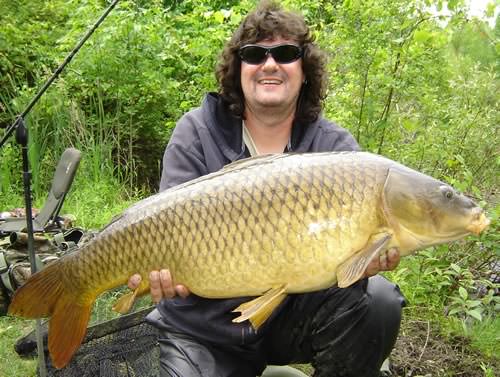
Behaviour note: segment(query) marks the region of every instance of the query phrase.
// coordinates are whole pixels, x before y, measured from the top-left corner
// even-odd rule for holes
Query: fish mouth
[[[429,247],[434,246],[441,244],[453,242],[466,236],[471,233],[463,228],[459,231],[428,235],[415,232],[408,228],[403,226],[400,223],[400,228],[405,235],[406,241],[404,242],[405,246],[400,246],[400,253],[402,256],[410,254],[411,252],[421,250]]]
[[[469,225],[465,227],[444,233],[428,235],[416,233],[409,229],[400,225],[400,227],[404,229],[404,232],[413,240],[410,242],[412,245],[411,250],[421,250],[431,246],[452,242],[460,239],[472,233],[478,235],[485,229],[487,228],[490,223],[490,219],[487,218],[483,212],[476,215]],[[404,250],[399,250],[404,252],[400,255],[408,255]]]
[[[472,233],[478,235],[484,230],[488,227],[491,221],[486,216],[484,213],[481,213],[478,219],[474,220],[470,225],[466,227],[467,230]]]

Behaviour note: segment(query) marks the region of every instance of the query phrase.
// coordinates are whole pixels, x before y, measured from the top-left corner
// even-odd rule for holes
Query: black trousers
[[[266,365],[285,365],[293,363],[311,363],[315,369],[314,377],[367,377],[378,376],[381,365],[391,352],[398,334],[404,300],[397,286],[380,276],[375,276],[343,289],[335,287],[312,293],[292,295],[279,314],[272,321],[259,341],[250,345],[223,346],[215,344],[209,344],[180,333],[164,322],[159,327],[157,320],[154,324],[160,328],[160,360],[162,377],[254,377],[261,374]]]

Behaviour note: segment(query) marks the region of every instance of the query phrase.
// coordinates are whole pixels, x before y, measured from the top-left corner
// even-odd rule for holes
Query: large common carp
[[[125,284],[131,275],[137,273],[146,277],[151,270],[168,267],[176,283],[185,285],[195,294],[211,298],[223,298],[241,296],[259,296],[235,309],[242,314],[235,321],[249,320],[257,329],[288,293],[308,292],[325,288],[336,284],[344,288],[360,279],[372,258],[392,247],[398,247],[402,256],[422,248],[459,239],[469,234],[481,232],[489,223],[481,208],[446,184],[383,157],[361,152],[319,153],[263,156],[234,163],[219,171],[170,189],[139,202],[105,227],[99,235],[77,252],[63,257],[32,276],[15,294],[9,309],[10,314],[31,318],[49,317],[49,349],[54,365],[60,368],[67,364],[84,337],[92,306],[96,298],[105,290]],[[145,279],[137,291],[122,298],[118,306],[122,309],[129,308],[135,296],[149,290]]]

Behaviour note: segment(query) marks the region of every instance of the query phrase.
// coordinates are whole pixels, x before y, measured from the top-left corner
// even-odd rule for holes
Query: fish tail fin
[[[64,288],[61,278],[61,266],[59,260],[48,265],[40,271],[34,274],[20,287],[15,291],[8,309],[8,314],[28,318],[36,318],[47,317],[51,315],[60,296],[62,295]]]
[[[57,303],[53,314],[49,322],[49,331],[48,346],[53,365],[57,368],[62,368],[67,365],[82,342],[86,332],[91,312],[93,301],[86,303],[76,303],[74,295],[65,292],[60,298]]]
[[[84,294],[84,301],[78,300],[79,294],[65,285],[61,275],[62,266],[59,260],[48,265],[42,270],[31,276],[15,293],[9,306],[9,314],[29,318],[51,317],[49,323],[49,339],[48,344],[53,364],[56,368],[62,368],[69,362],[72,356],[81,343],[85,334],[91,311],[91,307],[96,298]]]

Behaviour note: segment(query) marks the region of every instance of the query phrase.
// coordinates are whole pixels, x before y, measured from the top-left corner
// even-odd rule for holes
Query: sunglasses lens
[[[298,59],[301,55],[301,50],[298,46],[292,45],[283,45],[275,47],[271,50],[272,55],[275,61],[283,64],[290,63]]]
[[[268,52],[272,55],[274,60],[279,63],[282,64],[290,63],[300,58],[303,52],[299,46],[285,44],[287,45],[281,45],[269,48],[256,45],[251,45],[243,46],[239,51],[239,55],[241,60],[249,64],[261,64],[266,60]]]
[[[241,60],[249,64],[259,64],[265,60],[266,56],[267,49],[259,46],[245,46],[240,49],[240,56]]]

